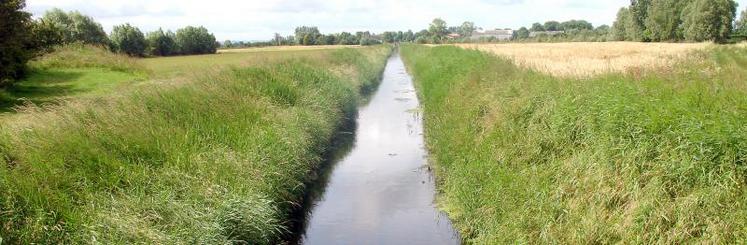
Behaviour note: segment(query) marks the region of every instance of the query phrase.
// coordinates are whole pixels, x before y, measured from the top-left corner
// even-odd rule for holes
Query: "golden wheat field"
[[[588,43],[520,43],[498,44],[458,44],[459,48],[476,49],[491,52],[498,55],[510,58],[515,61],[518,65],[561,77],[586,77],[611,72],[624,72],[631,69],[646,68],[661,68],[670,67],[693,51],[707,48],[713,44],[706,43],[644,43],[622,42]]]

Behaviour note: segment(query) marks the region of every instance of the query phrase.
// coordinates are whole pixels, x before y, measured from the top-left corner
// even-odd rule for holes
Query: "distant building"
[[[532,38],[544,35],[549,36],[553,36],[565,33],[564,31],[533,31],[535,32],[530,32],[529,37]]]
[[[488,30],[484,31],[480,29],[473,32],[471,37],[470,38],[470,39],[475,40],[481,39],[494,38],[497,40],[503,41],[506,40],[510,40],[513,36],[514,31],[510,29],[502,29]]]
[[[451,33],[446,36],[450,39],[456,39],[461,38],[461,35],[457,33]]]

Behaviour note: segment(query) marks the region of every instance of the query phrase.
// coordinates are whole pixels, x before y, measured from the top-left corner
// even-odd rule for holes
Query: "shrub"
[[[177,53],[178,49],[175,40],[175,35],[172,31],[165,32],[160,28],[156,31],[154,31],[147,34],[148,52],[149,55],[158,56],[168,56]]]
[[[0,2],[0,87],[7,86],[13,81],[23,76],[25,72],[27,61],[33,56],[32,45],[32,29],[31,14],[22,11],[25,6],[25,0],[9,0]]]
[[[138,28],[134,27],[128,23],[123,25],[115,26],[112,31],[111,38],[112,44],[117,52],[123,53],[127,54],[131,56],[144,56],[146,47],[146,42],[145,38],[143,34]]]
[[[87,44],[102,45],[109,45],[109,40],[101,25],[89,16],[83,15],[78,11],[65,12],[60,9],[55,8],[45,13],[41,20],[46,23],[53,25],[62,30],[62,43],[67,43],[82,42]]]
[[[216,53],[217,49],[216,40],[213,34],[209,33],[207,29],[203,27],[199,27],[187,26],[187,27],[177,30],[176,35],[176,43],[179,48],[181,54],[191,55],[192,54],[211,54]]]

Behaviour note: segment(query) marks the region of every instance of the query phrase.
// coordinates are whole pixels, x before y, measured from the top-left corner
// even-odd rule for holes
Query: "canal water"
[[[424,147],[422,120],[419,110],[419,102],[412,82],[399,55],[395,53],[388,61],[380,86],[367,103],[359,108],[357,123],[347,140],[347,144],[340,146],[336,156],[332,156],[332,163],[318,181],[323,182],[310,202],[306,219],[300,239],[302,244],[459,244],[460,239],[446,216],[434,206],[435,193],[434,180],[427,166],[427,152]]]

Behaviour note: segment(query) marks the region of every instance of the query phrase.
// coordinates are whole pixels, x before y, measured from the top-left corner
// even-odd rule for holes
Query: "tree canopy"
[[[187,27],[177,30],[175,37],[175,40],[181,54],[191,55],[192,54],[209,54],[216,53],[217,49],[217,44],[215,36],[212,34],[204,27],[187,26]]]
[[[747,9],[746,9],[741,12],[739,20],[736,21],[735,30],[735,34],[743,36],[747,36]]]
[[[23,11],[25,4],[25,0],[2,0],[0,4],[0,87],[6,86],[16,79],[24,75],[27,61],[33,57],[33,52],[29,50],[32,40],[32,25],[31,14]]]
[[[470,37],[472,34],[476,29],[475,25],[473,22],[465,21],[459,28],[459,34],[463,37]]]
[[[101,25],[88,16],[83,15],[78,11],[65,12],[55,7],[54,9],[47,11],[42,18],[42,21],[48,23],[58,29],[59,29],[62,34],[62,42],[65,43],[81,42],[89,44],[107,45],[109,44],[109,40]]]
[[[732,0],[694,0],[685,8],[683,16],[684,36],[687,40],[696,41],[706,41],[725,42],[730,36],[732,29],[732,24],[735,18],[737,4]]]
[[[446,38],[447,33],[448,35],[448,30],[447,25],[445,21],[439,18],[435,18],[429,26],[428,31],[429,34],[433,40],[437,43],[439,43]]]
[[[175,54],[179,51],[175,41],[175,35],[172,31],[164,32],[160,27],[158,30],[151,32],[147,34],[148,52],[150,55],[159,56],[167,56]]]
[[[131,56],[144,56],[146,51],[147,43],[145,39],[144,34],[136,27],[132,26],[128,23],[122,25],[114,26],[111,34],[111,38],[112,44],[114,48],[117,52],[125,53]]]
[[[620,9],[612,29],[612,36],[615,40],[638,41],[706,41],[725,42],[730,36],[734,28],[733,24],[736,16],[736,2],[732,0],[634,0],[629,7]]]

